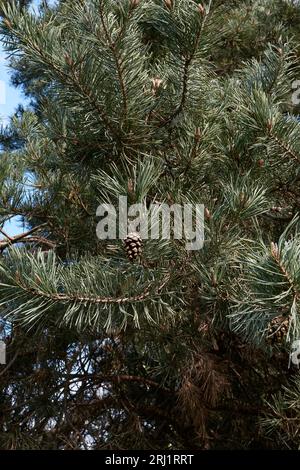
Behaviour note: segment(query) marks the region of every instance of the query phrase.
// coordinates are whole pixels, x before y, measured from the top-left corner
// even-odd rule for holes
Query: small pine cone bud
[[[205,9],[202,4],[199,4],[198,6],[198,10],[201,15],[203,16],[205,13]]]
[[[239,197],[241,205],[243,208],[246,202],[246,198],[247,200],[245,193],[243,192],[240,193],[240,199]]]
[[[211,282],[213,287],[216,287],[218,284],[216,276],[214,272],[211,272]]]
[[[134,261],[137,257],[141,256],[142,252],[142,240],[140,236],[137,232],[132,232],[127,235],[127,236],[124,241],[125,249],[127,256],[128,257],[130,261]]]
[[[167,9],[168,7],[171,11],[173,4],[172,0],[165,0],[165,4],[167,7]]]
[[[264,165],[264,160],[263,159],[259,159],[258,161],[258,165],[261,167],[265,166]]]
[[[277,259],[279,255],[279,251],[278,246],[276,243],[272,242],[271,243],[271,253],[274,258]]]
[[[200,127],[197,127],[195,131],[195,136],[194,136],[196,141],[199,141],[201,138],[201,131]]]
[[[280,213],[282,212],[282,208],[277,206],[272,206],[270,210],[273,212]]]
[[[67,54],[65,56],[65,61],[71,68],[74,64],[74,63],[71,57]]]
[[[173,205],[174,204],[174,200],[171,194],[168,192],[167,195],[167,200],[169,205]]]
[[[127,183],[128,188],[128,192],[129,194],[133,194],[134,190],[134,184],[132,179],[130,177],[128,180],[128,185]]]
[[[160,87],[162,83],[162,80],[159,78],[153,78],[152,81],[152,94],[155,95]]]
[[[271,344],[282,343],[288,332],[289,328],[290,321],[290,317],[278,316],[274,318],[273,318],[269,324],[268,326],[267,335],[267,340],[269,344]]]
[[[268,120],[267,123],[267,127],[268,131],[271,131],[273,126],[273,124],[271,120]]]
[[[134,8],[138,6],[140,2],[140,0],[131,0],[131,4],[132,8]]]
[[[12,24],[6,17],[3,21],[6,27],[10,29],[11,27],[12,29]]]
[[[208,221],[209,220],[211,219],[211,215],[209,210],[205,207],[204,212],[205,217]]]

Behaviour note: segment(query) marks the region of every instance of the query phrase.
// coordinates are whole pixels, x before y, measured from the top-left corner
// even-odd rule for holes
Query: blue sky
[[[10,114],[12,115],[19,103],[23,103],[22,104],[26,103],[25,99],[20,89],[13,87],[10,82],[10,77],[11,73],[8,67],[7,62],[7,55],[3,49],[0,39],[0,124],[4,125],[8,123]],[[10,223],[6,224],[5,228],[9,235],[13,236],[22,232],[23,228],[15,217]],[[40,2],[40,0],[34,0],[32,9],[34,10]],[[54,3],[53,1],[47,3]]]
[[[8,118],[14,111],[19,103],[24,103],[24,98],[22,95],[20,90],[15,88],[10,85],[10,72],[7,63],[6,56],[8,55],[4,52],[0,39],[0,123],[5,124],[8,122]],[[40,2],[40,0],[35,0],[31,9],[34,11]],[[54,3],[53,1],[47,3]]]
[[[12,87],[10,83],[10,73],[9,69],[7,65],[6,54],[4,51],[0,41],[0,125],[6,125],[9,120],[9,116],[13,113],[19,103],[24,103],[24,97],[19,89]],[[23,231],[21,224],[17,222],[19,221],[15,218],[10,222],[5,225],[5,229],[9,235],[13,236]]]
[[[6,58],[7,54],[4,52],[0,39],[0,123],[8,123],[8,118],[13,112],[16,108],[19,103],[24,103],[24,98],[21,93],[20,90],[15,88],[10,85],[10,74]],[[42,0],[34,0],[32,4],[31,11],[35,11]],[[48,0],[48,4],[52,5],[56,3],[55,0]]]
[[[16,108],[19,103],[24,102],[24,98],[19,90],[15,88],[10,85],[10,77],[9,70],[7,66],[6,55],[0,42],[0,98],[0,120],[1,124],[5,124],[8,122],[8,118],[13,112]]]

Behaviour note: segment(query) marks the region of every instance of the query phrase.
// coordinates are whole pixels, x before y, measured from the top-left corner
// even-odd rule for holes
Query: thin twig
[[[16,243],[23,242],[28,242],[29,239],[27,237],[38,230],[46,226],[48,224],[46,223],[41,224],[41,225],[34,227],[28,231],[13,237],[6,237],[9,238],[8,241],[0,240],[0,250],[1,252],[8,247]],[[41,239],[45,241],[45,240],[47,240],[42,237]]]

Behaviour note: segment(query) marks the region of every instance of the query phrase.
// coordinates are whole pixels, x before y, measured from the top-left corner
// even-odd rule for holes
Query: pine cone
[[[269,324],[268,326],[268,330],[267,339],[270,344],[282,343],[288,332],[290,321],[290,317],[280,316],[276,316],[278,317],[273,318]]]
[[[129,233],[124,241],[125,249],[127,255],[130,261],[134,261],[137,257],[141,255],[142,251],[142,240],[140,236],[137,232],[131,232],[133,233]]]

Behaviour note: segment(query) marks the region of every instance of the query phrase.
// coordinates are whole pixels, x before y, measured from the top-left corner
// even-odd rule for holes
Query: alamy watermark
[[[300,103],[300,80],[294,80],[292,84],[292,88],[294,91],[292,94],[292,98],[291,100],[293,105],[299,105]]]
[[[96,229],[97,237],[102,240],[108,240],[125,239],[128,233],[137,232],[143,240],[152,239],[168,239],[185,240],[185,244],[186,250],[198,250],[203,247],[204,239],[204,205],[187,203],[181,205],[177,204],[169,205],[165,203],[155,203],[148,205],[145,203],[139,203],[128,206],[127,196],[119,196],[118,205],[117,207],[112,204],[102,204],[97,207],[96,215],[101,218]]]
[[[1,340],[0,343],[0,364],[6,364],[6,344],[5,342]]]
[[[291,351],[289,357],[289,366],[288,366],[290,369],[291,364],[298,366],[299,369],[300,361],[300,341],[299,339],[294,341],[293,342],[291,346]]]

